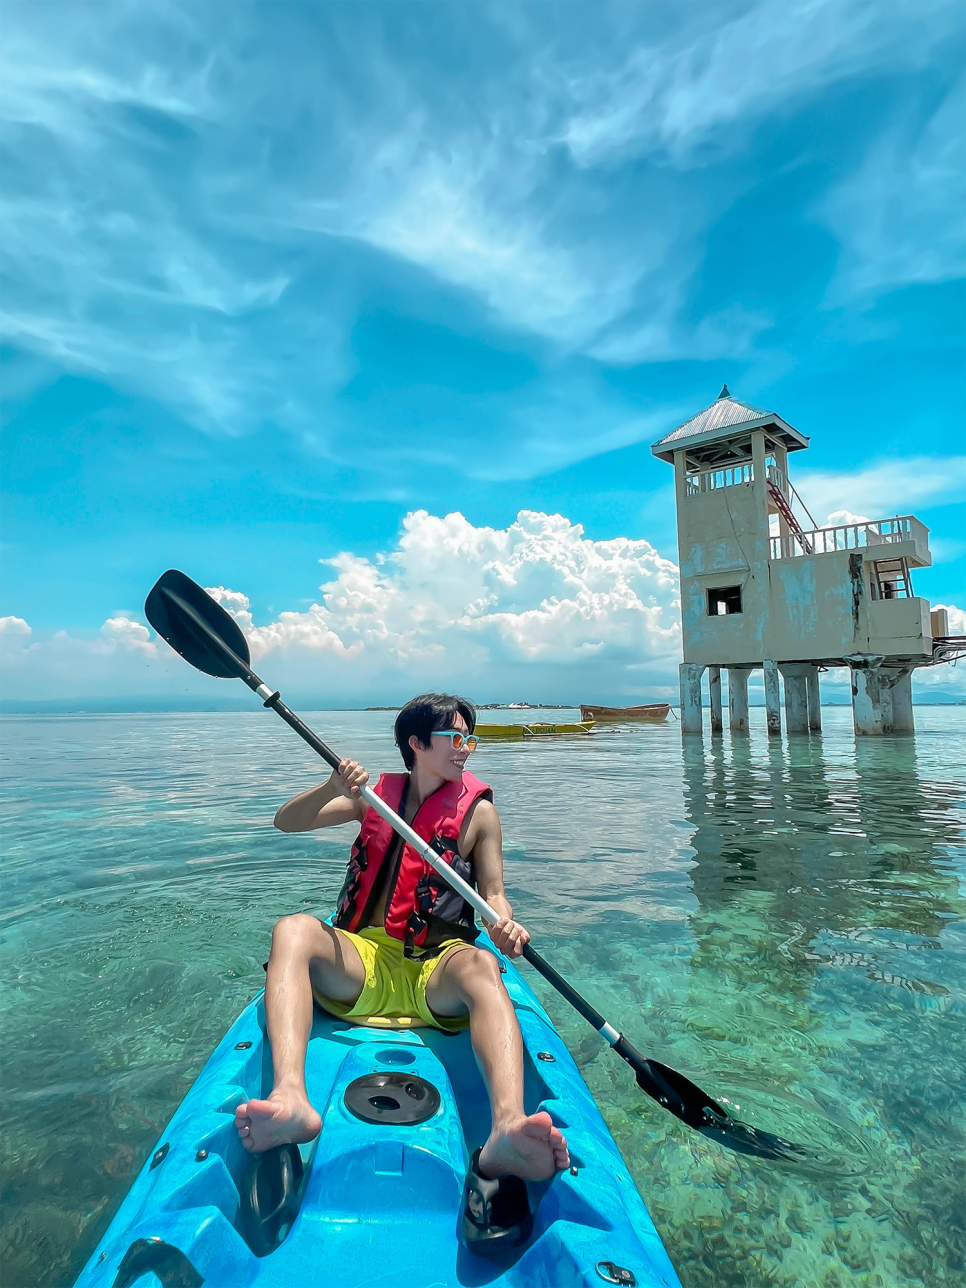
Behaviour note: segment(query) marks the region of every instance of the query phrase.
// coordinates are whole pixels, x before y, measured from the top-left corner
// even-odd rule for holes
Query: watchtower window
[[[742,598],[740,586],[708,589],[708,614],[713,616],[733,614],[742,612]]]

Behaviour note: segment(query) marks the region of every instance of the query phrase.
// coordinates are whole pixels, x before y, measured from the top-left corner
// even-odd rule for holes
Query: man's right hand
[[[359,763],[344,757],[330,776],[330,783],[333,791],[353,801],[359,800],[362,787],[369,781],[369,774]]]

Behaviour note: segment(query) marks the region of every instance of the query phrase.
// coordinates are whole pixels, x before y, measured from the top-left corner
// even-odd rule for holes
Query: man
[[[261,1151],[286,1142],[310,1141],[321,1129],[321,1117],[308,1099],[304,1078],[305,1053],[313,1016],[313,996],[324,1009],[349,1021],[395,1027],[428,1024],[450,1032],[467,1027],[490,1101],[492,1128],[479,1156],[479,1172],[493,1178],[511,1174],[530,1180],[544,1179],[570,1164],[566,1140],[545,1111],[526,1116],[523,1105],[523,1045],[517,1020],[494,955],[474,946],[473,911],[359,796],[369,774],[356,762],[345,758],[326,782],[291,799],[276,813],[275,826],[288,833],[352,823],[360,824],[334,928],[305,913],[283,917],[274,927],[265,990],[265,1009],[275,1080],[268,1100],[250,1100],[237,1108],[234,1123],[247,1150]],[[413,699],[398,714],[394,733],[408,773],[382,775],[375,790],[466,879],[472,881],[501,918],[489,929],[494,943],[505,955],[518,958],[530,935],[514,919],[504,891],[501,826],[489,788],[464,769],[474,746],[475,709],[468,701],[448,695],[428,694]]]

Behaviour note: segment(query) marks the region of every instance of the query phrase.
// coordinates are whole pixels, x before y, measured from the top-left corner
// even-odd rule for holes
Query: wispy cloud
[[[614,48],[611,64],[585,70],[575,64],[566,85],[576,106],[562,135],[565,142],[580,164],[592,165],[632,154],[659,154],[680,167],[707,166],[714,159],[733,154],[746,143],[747,133],[767,112],[789,112],[805,98],[851,78],[924,67],[934,46],[960,30],[955,7],[938,0],[892,5],[886,13],[881,5],[863,0],[788,0],[744,6],[733,18],[721,7],[718,22],[708,21],[709,11],[693,5],[689,20],[659,42]]]
[[[832,522],[833,512],[852,512],[875,520],[908,513],[918,507],[962,500],[966,483],[966,456],[934,457],[910,457],[876,463],[856,472],[805,471],[794,476],[795,486],[819,524],[827,514]]]
[[[843,247],[838,272],[830,286],[829,300],[836,303],[908,284],[944,282],[966,275],[966,234],[963,213],[966,208],[966,144],[963,127],[966,116],[966,80],[961,79],[923,123],[907,112],[875,141],[858,171],[830,192],[820,207],[820,216],[835,233]]]
[[[358,304],[357,270],[346,272],[347,248],[363,245],[479,302],[494,324],[609,363],[753,358],[783,304],[694,304],[709,233],[723,213],[759,180],[750,156],[753,133],[768,115],[795,112],[834,85],[918,71],[959,28],[959,6],[932,0],[886,7],[856,0],[673,6],[658,23],[647,9],[595,6],[592,39],[579,12],[523,6],[516,15],[470,6],[442,11],[413,46],[394,12],[333,5],[273,9],[215,4],[126,6],[16,8],[7,13],[4,72],[6,328],[18,342],[63,368],[94,373],[155,399],[208,430],[234,433],[273,423],[301,434],[353,373],[347,342]],[[866,290],[872,280],[933,281],[956,271],[956,104],[950,99],[923,130],[883,137],[821,206],[822,217],[843,241],[842,289]]]

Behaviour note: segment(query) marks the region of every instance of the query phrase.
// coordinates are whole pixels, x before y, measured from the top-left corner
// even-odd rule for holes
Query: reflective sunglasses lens
[[[478,744],[478,738],[474,735],[470,735],[466,736],[461,733],[448,730],[437,730],[433,732],[450,739],[455,750],[460,750],[465,746],[467,750],[471,752],[475,750]]]

